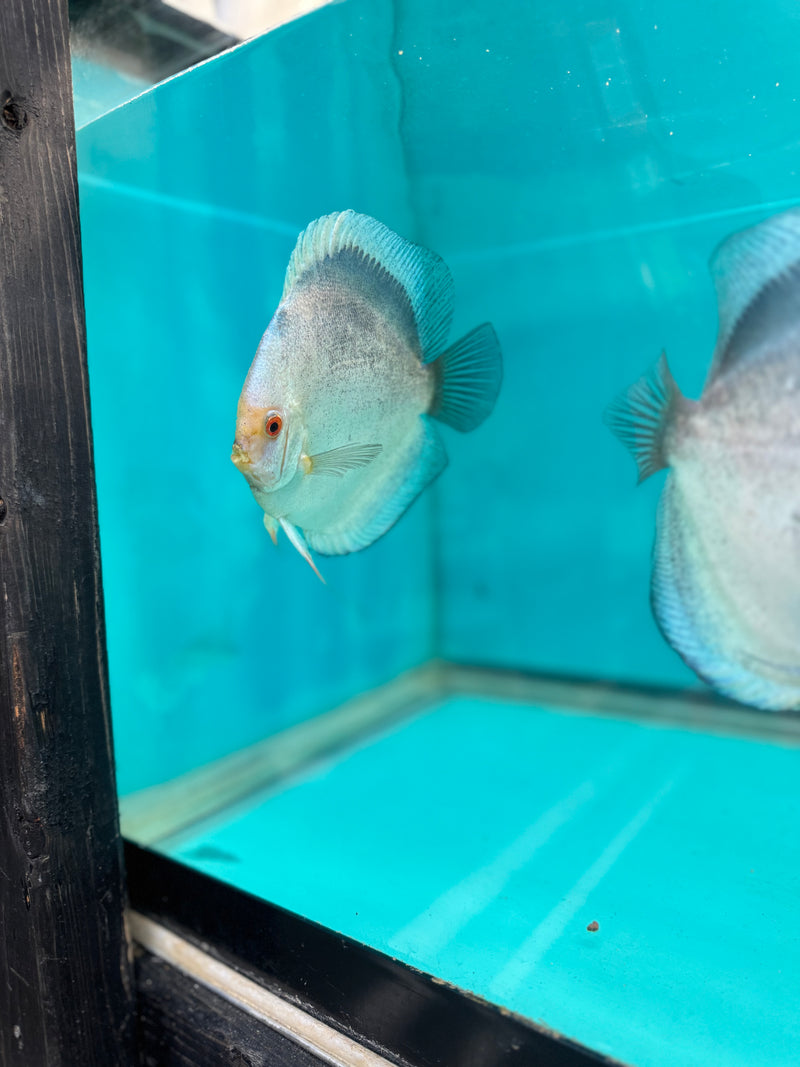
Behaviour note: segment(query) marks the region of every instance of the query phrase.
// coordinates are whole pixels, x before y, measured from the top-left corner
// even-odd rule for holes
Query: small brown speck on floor
[[[596,932],[599,928],[599,923],[596,921],[591,921],[587,927],[587,931],[592,932]]]

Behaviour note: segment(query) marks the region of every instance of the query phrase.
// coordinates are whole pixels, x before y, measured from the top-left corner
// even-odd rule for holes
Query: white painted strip
[[[514,873],[526,865],[537,851],[590,800],[595,796],[595,787],[591,781],[585,781],[576,790],[546,811],[523,833],[498,854],[485,868],[476,871],[438,897],[430,906],[399,931],[388,943],[394,951],[423,950],[427,954],[438,954],[472,920],[501,895],[503,889]]]
[[[132,939],[144,948],[231,1003],[246,1011],[295,1043],[311,1052],[331,1067],[394,1067],[390,1062],[243,976],[230,967],[214,959],[184,939],[137,912],[128,912],[127,918]]]
[[[554,943],[562,934],[579,909],[584,906],[590,894],[607,874],[622,854],[648,822],[658,805],[674,786],[676,778],[672,777],[617,834],[559,904],[547,915],[494,978],[490,987],[490,995],[499,1000],[506,997],[520,986]]]

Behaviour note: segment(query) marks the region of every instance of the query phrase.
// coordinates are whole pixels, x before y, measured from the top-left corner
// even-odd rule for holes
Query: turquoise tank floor
[[[798,748],[580,713],[459,696],[306,770],[165,850],[175,857],[553,1028],[591,1047],[638,1067],[748,1067],[797,1064],[800,1032],[797,992],[800,987],[800,850],[796,803],[800,756]]]

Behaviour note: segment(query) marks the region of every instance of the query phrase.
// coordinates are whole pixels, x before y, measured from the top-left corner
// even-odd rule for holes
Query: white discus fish
[[[500,350],[493,328],[486,323],[447,348],[453,309],[453,285],[449,270],[438,256],[405,240],[371,217],[347,211],[318,218],[301,234],[289,262],[282,299],[262,339],[240,396],[232,461],[245,476],[264,514],[264,522],[274,541],[280,527],[316,572],[309,549],[332,556],[364,549],[387,531],[447,464],[445,451],[430,415],[463,432],[477,428],[492,411],[503,375]]]
[[[719,332],[710,373],[699,402],[683,399],[662,356],[656,366],[610,406],[605,420],[635,456],[640,482],[662,467],[671,467],[661,498],[654,555],[651,594],[654,615],[666,639],[699,676],[732,698],[767,709],[800,708],[800,210],[794,209],[726,239],[713,256],[710,265],[719,303]]]

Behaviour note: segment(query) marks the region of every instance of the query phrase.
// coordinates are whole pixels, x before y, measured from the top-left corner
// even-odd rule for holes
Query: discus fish
[[[461,431],[475,430],[491,412],[503,377],[500,349],[493,327],[484,323],[450,346],[446,344],[453,313],[453,282],[448,268],[436,254],[408,242],[369,216],[346,211],[316,219],[299,237],[288,266],[282,299],[259,345],[239,400],[232,460],[245,477],[264,514],[264,523],[274,542],[280,528],[321,578],[308,550],[331,556],[362,550],[384,534],[446,466],[446,453],[431,416]]]
[[[652,611],[666,639],[699,676],[731,698],[769,710],[800,708],[800,210],[794,209],[728,238],[713,255],[710,265],[719,307],[719,333],[708,378],[699,402],[684,399],[672,378],[664,353],[650,372],[627,390],[607,410],[606,421],[636,458],[640,482],[663,467],[670,467],[659,506],[651,586]]]

